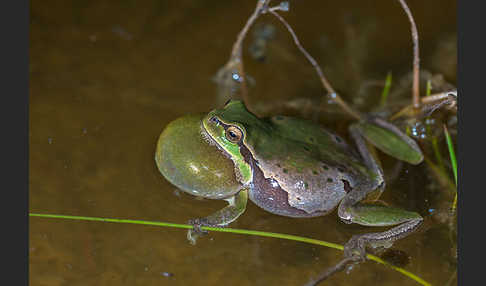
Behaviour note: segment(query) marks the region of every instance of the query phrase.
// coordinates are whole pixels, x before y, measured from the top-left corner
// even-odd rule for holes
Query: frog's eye
[[[243,136],[243,134],[241,130],[237,127],[233,126],[231,126],[226,129],[226,134],[225,132],[226,137],[229,141],[233,143],[237,143],[240,142]]]

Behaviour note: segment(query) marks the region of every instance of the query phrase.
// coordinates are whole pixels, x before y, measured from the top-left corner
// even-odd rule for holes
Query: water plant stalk
[[[339,244],[324,241],[310,238],[293,235],[260,231],[239,229],[202,226],[201,230],[224,232],[248,235],[277,238],[290,240],[328,247],[343,251],[343,246]],[[80,216],[78,216],[55,214],[51,214],[29,213],[29,217],[36,217],[60,219],[92,221],[118,223],[135,224],[157,226],[190,229],[194,227],[190,225],[173,223],[138,220],[127,219],[107,218]],[[370,254],[366,254],[368,259],[387,266],[395,270],[412,279],[422,285],[432,285],[414,274],[402,268],[393,265],[376,256]]]

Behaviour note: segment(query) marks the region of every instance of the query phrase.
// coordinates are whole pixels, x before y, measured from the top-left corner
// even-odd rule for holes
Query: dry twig
[[[353,258],[344,258],[338,263],[334,266],[327,269],[318,276],[318,278],[314,279],[306,284],[304,285],[307,286],[315,286],[317,285],[331,276],[335,273],[339,272],[344,270],[347,265],[351,263],[355,263]]]
[[[331,99],[335,102],[349,114],[353,117],[357,119],[361,119],[361,115],[356,111],[349,106],[335,91],[325,77],[320,67],[312,56],[304,49],[295,33],[291,27],[286,20],[277,13],[276,14],[276,10],[282,10],[280,9],[276,9],[280,7],[279,6],[273,7],[266,10],[264,12],[268,12],[272,14],[280,20],[287,29],[291,35],[297,47],[306,58],[311,64],[316,71],[320,79],[323,86],[327,91]]]
[[[444,106],[448,106],[449,109],[455,111],[457,104],[457,90],[453,90],[449,91],[443,92],[420,98],[421,105],[419,109],[415,109],[413,105],[409,105],[403,108],[397,113],[390,117],[391,121],[404,116],[409,117],[420,118],[428,116],[438,109]]]
[[[410,10],[405,1],[406,0],[398,0],[407,15],[410,22],[412,35],[413,47],[413,82],[412,95],[413,97],[412,104],[415,109],[418,109],[420,106],[419,83],[419,49],[418,34],[415,22]]]
[[[243,63],[242,56],[242,44],[244,39],[250,28],[256,20],[259,17],[269,4],[270,0],[258,0],[256,7],[252,15],[248,19],[245,25],[238,35],[237,39],[233,45],[230,57],[228,61],[218,73],[216,77],[216,82],[220,85],[224,85],[225,87],[230,89],[230,95],[235,85],[235,81],[241,84],[241,96],[248,108],[248,95]]]

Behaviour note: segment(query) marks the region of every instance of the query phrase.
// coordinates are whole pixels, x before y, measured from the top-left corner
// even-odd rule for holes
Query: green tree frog
[[[346,223],[354,223],[366,226],[395,226],[387,231],[355,235],[345,245],[345,256],[365,259],[365,247],[389,247],[395,241],[413,232],[423,220],[418,213],[387,206],[376,202],[385,187],[383,172],[370,143],[389,155],[412,164],[419,164],[424,158],[416,142],[404,134],[396,127],[382,119],[370,117],[353,124],[348,129],[356,147],[350,146],[340,137],[328,131],[318,124],[306,120],[283,116],[260,118],[248,111],[241,101],[229,100],[222,109],[215,109],[208,113],[184,116],[168,124],[159,137],[156,150],[155,160],[159,170],[167,180],[182,190],[197,197],[226,200],[229,204],[224,208],[204,218],[193,220],[194,229],[188,230],[188,238],[193,244],[201,233],[200,226],[225,226],[236,220],[245,210],[248,199],[266,211],[278,215],[297,218],[323,216],[337,208],[337,215]]]

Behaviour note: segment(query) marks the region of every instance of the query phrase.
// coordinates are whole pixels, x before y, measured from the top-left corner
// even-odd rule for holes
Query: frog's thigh
[[[398,159],[415,165],[421,163],[423,160],[423,154],[416,142],[405,134],[392,124],[380,118],[370,118],[369,120],[365,120],[355,124],[351,127],[355,132],[359,132],[361,136],[365,137],[370,142],[384,152]]]
[[[422,221],[422,217],[418,213],[404,210],[403,209],[380,205],[363,203],[359,203],[348,208],[348,212],[351,216],[351,222],[366,226],[388,226],[401,224],[405,222],[418,219]]]
[[[390,230],[382,232],[370,233],[353,236],[349,242],[345,245],[345,255],[351,255],[351,251],[357,250],[364,255],[364,248],[366,245],[374,248],[379,247],[383,247],[387,248],[391,246],[394,241],[401,239],[415,231],[421,223],[423,219],[418,213],[396,208],[386,206],[362,203],[359,203],[347,209],[347,213],[351,215],[350,222],[368,226],[385,226],[398,225]]]

